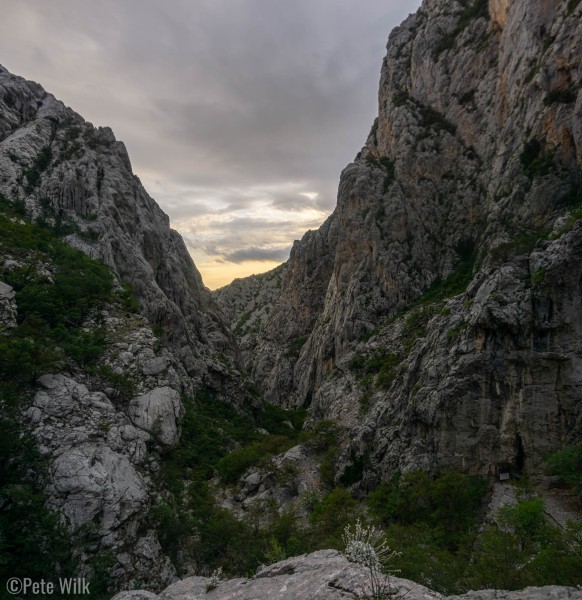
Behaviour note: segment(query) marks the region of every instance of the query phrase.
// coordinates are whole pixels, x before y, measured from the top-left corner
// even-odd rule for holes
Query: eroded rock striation
[[[336,210],[324,225],[294,244],[281,289],[247,359],[268,400],[289,406],[311,406],[311,419],[334,418],[356,439],[348,453],[366,465],[362,481],[366,487],[400,469],[452,467],[492,476],[502,469],[538,469],[545,454],[582,438],[580,379],[582,352],[581,270],[582,134],[582,32],[581,5],[575,2],[426,0],[419,10],[391,33],[381,73],[378,117],[359,156],[341,173]]]
[[[272,309],[272,304],[279,295],[286,270],[286,263],[266,273],[235,280],[230,284],[213,292],[213,296],[218,304],[229,318],[231,327],[238,340],[244,366],[248,369],[252,364],[253,356],[257,343],[257,336],[264,324],[267,320]]]

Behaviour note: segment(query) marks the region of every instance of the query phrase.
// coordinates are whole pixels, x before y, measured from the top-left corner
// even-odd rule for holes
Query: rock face
[[[110,574],[111,589],[130,587],[140,581],[156,590],[166,586],[175,576],[174,566],[163,553],[149,513],[164,493],[156,476],[160,468],[160,455],[178,443],[184,410],[180,394],[191,396],[200,388],[211,389],[224,400],[242,405],[246,397],[238,370],[238,349],[222,312],[204,286],[180,236],[169,227],[169,220],[134,175],[125,147],[108,128],[96,128],[35,83],[16,77],[0,66],[0,201],[52,226],[68,243],[111,267],[117,276],[115,286],[130,285],[135,293],[141,317],[113,304],[82,324],[85,332],[101,331],[107,338],[107,351],[93,371],[68,364],[66,372],[42,376],[31,406],[26,399],[22,423],[32,433],[49,468],[48,502],[72,531],[88,535],[89,544],[77,553],[89,577],[94,557],[112,559]],[[38,265],[34,256],[12,251],[7,240],[3,240],[0,275],[30,264],[52,284],[52,265]],[[13,289],[0,281],[0,335],[16,325],[17,305]]]
[[[2,175],[0,190],[6,197],[23,199],[31,211],[50,220],[60,219],[75,224],[67,240],[94,258],[99,258],[114,269],[120,278],[132,285],[143,313],[151,323],[164,328],[165,336],[193,380],[199,383],[216,384],[223,374],[214,357],[219,351],[236,359],[236,347],[224,317],[205,288],[181,237],[169,227],[169,219],[144,189],[139,180],[132,172],[129,158],[123,143],[116,140],[110,128],[95,128],[37,84],[13,75],[0,66],[0,171]]]
[[[286,273],[286,264],[266,273],[241,279],[236,279],[230,284],[212,293],[218,304],[229,318],[231,327],[238,339],[245,369],[252,365],[253,356],[257,343],[257,337],[264,324],[268,320],[274,300],[279,296],[283,278]]]
[[[134,425],[151,434],[164,446],[171,446],[177,443],[179,438],[177,424],[183,415],[183,409],[178,392],[170,387],[159,387],[132,400],[129,409],[130,418]]]
[[[111,373],[120,372],[135,382],[135,396],[122,397],[109,383],[98,377],[80,372],[74,375],[44,375],[38,381],[40,388],[24,416],[24,421],[36,439],[41,454],[49,465],[49,502],[73,532],[85,527],[91,541],[83,554],[87,562],[97,553],[110,552],[115,559],[111,572],[112,586],[127,587],[140,580],[156,590],[168,584],[175,576],[174,566],[162,552],[156,533],[148,524],[148,512],[161,498],[154,479],[159,467],[159,452],[177,442],[179,422],[184,411],[177,391],[166,384],[171,383],[178,388],[180,377],[187,378],[180,364],[166,349],[156,349],[158,342],[144,318],[133,317],[133,322],[109,316],[105,321],[112,344],[103,360]],[[155,374],[151,375],[151,364],[166,365]]]
[[[288,406],[310,405],[312,420],[332,418],[340,422],[355,440],[351,450],[365,463],[363,483],[366,487],[400,469],[452,467],[492,475],[505,468],[537,470],[545,454],[582,438],[580,387],[582,352],[581,268],[582,260],[582,183],[581,4],[573,2],[481,0],[468,4],[450,0],[425,0],[419,11],[391,33],[381,74],[378,117],[360,154],[341,174],[336,211],[318,231],[306,234],[293,248],[281,289],[256,340],[251,361],[252,373],[269,400]]]
[[[334,599],[359,598],[366,597],[372,592],[369,570],[347,560],[341,553],[331,550],[323,550],[311,554],[291,558],[269,566],[260,568],[252,579],[236,579],[223,582],[214,589],[209,589],[210,578],[192,577],[173,584],[156,597],[148,592],[135,591],[123,592],[115,596],[113,600],[201,600],[261,600]],[[471,592],[454,598],[460,600],[576,600],[582,599],[582,592],[573,588],[551,586],[542,588],[531,588],[516,592],[489,591]],[[401,578],[393,577],[386,581],[394,598],[406,598],[412,600],[442,600],[443,596],[422,586]]]

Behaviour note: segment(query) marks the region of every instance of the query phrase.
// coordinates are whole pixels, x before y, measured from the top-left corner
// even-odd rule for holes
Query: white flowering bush
[[[212,572],[210,579],[206,587],[206,591],[208,592],[218,587],[225,579],[223,575],[222,567],[219,567]]]
[[[342,538],[345,545],[344,554],[350,561],[368,568],[370,572],[369,593],[358,597],[363,599],[382,600],[395,597],[397,593],[391,587],[389,576],[398,571],[389,568],[389,563],[400,554],[389,547],[383,533],[372,526],[363,526],[358,518],[354,526],[349,525],[345,528]]]
[[[387,568],[389,563],[400,554],[389,547],[387,542],[383,533],[372,526],[364,527],[358,519],[353,527],[349,525],[345,528],[342,538],[345,544],[345,556],[351,561],[371,569],[380,570]]]

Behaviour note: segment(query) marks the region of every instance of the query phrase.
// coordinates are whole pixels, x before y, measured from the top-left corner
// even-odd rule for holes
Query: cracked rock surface
[[[158,596],[150,596],[148,592],[131,591],[118,594],[113,600],[215,600],[305,600],[318,599],[341,600],[371,594],[369,569],[348,561],[341,553],[334,550],[322,550],[311,554],[290,558],[266,567],[261,567],[252,579],[234,579],[223,582],[214,589],[208,589],[209,578],[193,577],[174,583]],[[470,592],[461,596],[454,596],[456,600],[582,600],[582,591],[571,588],[549,586],[542,588],[530,588],[518,592],[486,591]],[[443,600],[444,596],[405,579],[392,577],[385,581],[396,598],[406,598],[412,600]]]
[[[341,174],[336,210],[323,225],[294,244],[279,291],[245,358],[267,399],[285,406],[310,406],[310,424],[326,418],[337,421],[353,441],[339,465],[339,474],[354,455],[366,464],[362,485],[366,490],[400,470],[451,468],[491,476],[508,469],[540,470],[545,456],[582,438],[581,386],[582,360],[582,228],[580,206],[582,195],[582,21],[581,4],[532,0],[478,2],[470,12],[458,0],[425,0],[419,10],[391,32],[381,73],[378,116],[360,154]],[[236,305],[222,305],[230,315],[239,315]]]

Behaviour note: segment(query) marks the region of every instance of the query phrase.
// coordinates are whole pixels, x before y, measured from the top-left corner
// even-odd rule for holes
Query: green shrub
[[[552,475],[558,475],[567,483],[572,486],[578,487],[582,487],[582,445],[572,445],[566,447],[550,456],[548,460],[548,473]]]
[[[5,581],[12,577],[29,577],[34,580],[54,581],[60,576],[74,575],[77,564],[72,555],[71,533],[62,525],[57,514],[46,506],[47,498],[44,490],[47,482],[46,463],[39,454],[34,439],[22,431],[18,423],[16,414],[5,414],[0,421],[0,538],[0,578]],[[62,570],[57,573],[57,564]]]
[[[216,468],[222,481],[227,484],[232,484],[236,483],[245,471],[252,466],[263,466],[267,464],[271,456],[282,452],[290,448],[293,444],[293,440],[285,436],[275,436],[271,435],[262,437],[262,438],[239,450],[232,452],[223,458],[217,463]]]
[[[95,364],[107,345],[104,333],[96,328],[89,332],[81,330],[84,322],[96,310],[112,299],[113,276],[109,268],[62,241],[49,229],[14,218],[15,214],[6,202],[0,205],[0,250],[16,257],[24,265],[9,272],[5,277],[6,282],[15,288],[18,311],[18,328],[11,330],[11,336],[0,339],[0,375],[7,385],[32,382],[42,373],[54,368],[61,368],[69,359],[83,366]],[[41,264],[48,264],[52,272],[52,281],[38,272]]]
[[[525,143],[522,153],[520,155],[520,161],[527,176],[531,178],[541,177],[547,175],[553,168],[552,156],[546,154],[540,141],[533,137]]]
[[[392,99],[394,106],[399,107],[405,105],[408,100],[409,100],[409,97],[408,93],[404,91],[400,91],[395,94]]]
[[[457,38],[460,32],[456,27],[454,30],[444,35],[438,43],[435,49],[434,54],[435,58],[438,58],[442,52],[453,48],[455,44]]]
[[[392,183],[396,180],[396,176],[395,165],[394,161],[390,160],[385,157],[383,157],[379,160],[386,170],[386,174],[383,181],[383,193],[385,194],[388,190]]]
[[[554,90],[550,92],[545,96],[544,100],[544,104],[547,106],[557,103],[558,104],[570,104],[575,102],[577,97],[575,92],[569,89],[565,90]]]
[[[294,438],[298,436],[303,427],[306,416],[306,412],[304,408],[294,409],[284,409],[276,405],[263,401],[261,410],[255,413],[256,424],[270,433]]]
[[[300,336],[289,341],[287,345],[287,352],[290,357],[294,358],[298,358],[300,354],[301,350],[309,338],[309,336]]]
[[[582,581],[582,558],[580,536],[581,526],[571,524],[564,531],[547,523],[544,511],[544,504],[541,497],[520,502],[514,506],[504,506],[499,515],[499,525],[489,525],[477,539],[474,559],[469,570],[467,583],[472,587],[492,587],[511,590],[518,589],[531,585],[579,585]]]
[[[399,499],[400,479],[402,475],[398,472],[394,474],[389,483],[382,483],[375,489],[369,493],[366,501],[370,513],[377,523],[384,525],[388,525],[394,520]]]
[[[161,471],[161,475],[167,487],[176,495],[180,495],[186,483],[193,480],[205,482],[213,476],[216,465],[225,456],[236,442],[247,444],[257,439],[259,435],[250,416],[239,414],[233,406],[220,401],[210,390],[198,390],[195,399],[183,398],[185,414],[181,423],[181,435],[179,444],[164,455]]]
[[[304,435],[305,440],[304,442],[307,447],[316,453],[319,454],[326,452],[331,447],[337,447],[339,435],[339,428],[332,420],[322,420],[317,423],[313,430]]]
[[[336,466],[338,447],[334,445],[329,447],[325,453],[319,467],[319,475],[323,484],[328,488],[333,488],[335,484]]]
[[[114,392],[110,394],[110,398],[119,406],[126,407],[138,393],[138,383],[134,377],[128,373],[119,373],[115,371],[107,365],[100,365],[92,371],[103,387],[110,387]]]
[[[245,325],[252,315],[254,311],[250,310],[242,314],[237,322],[235,327],[233,331],[234,331],[235,335],[240,336],[244,335],[247,332],[243,330]]]
[[[357,514],[358,503],[345,488],[337,487],[316,503],[309,517],[310,523],[314,530],[314,541],[315,549],[334,548],[339,549],[343,547],[342,535],[345,527],[350,523],[354,521]]]
[[[40,182],[42,172],[44,172],[52,159],[52,151],[50,146],[44,146],[41,150],[30,167],[23,172],[27,180],[27,185],[26,189],[29,194]]]
[[[132,284],[128,282],[122,282],[121,289],[116,292],[115,297],[116,301],[119,302],[123,310],[131,314],[139,313],[139,304],[136,297],[134,289]],[[152,327],[155,332],[156,325],[155,323]],[[159,337],[163,334],[163,329]]]
[[[423,524],[430,528],[433,541],[442,547],[455,551],[465,540],[466,535],[477,525],[479,511],[487,489],[486,481],[480,477],[469,476],[453,471],[444,471],[435,478],[421,471],[394,476],[389,484],[384,484],[370,494],[369,499],[371,512],[379,522],[386,524],[393,522],[410,525]]]

